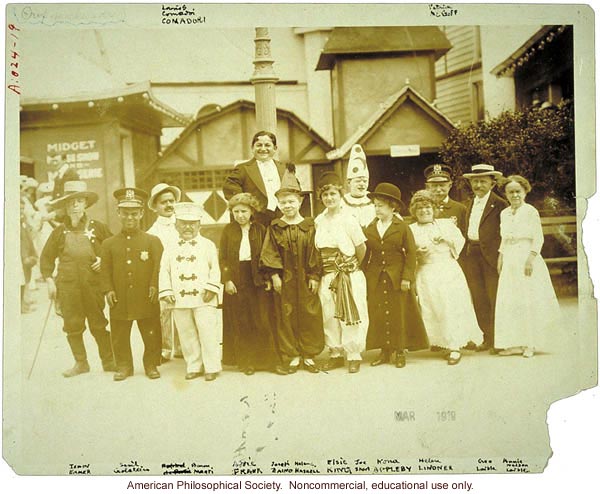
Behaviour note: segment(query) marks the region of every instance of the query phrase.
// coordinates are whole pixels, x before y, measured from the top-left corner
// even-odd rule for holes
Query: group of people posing
[[[434,164],[425,170],[426,188],[412,194],[409,209],[414,222],[410,224],[399,215],[404,206],[398,186],[380,182],[373,192],[367,192],[369,175],[366,157],[359,144],[352,147],[345,184],[335,172],[324,172],[318,179],[316,195],[326,209],[315,218],[303,217],[300,211],[305,196],[293,166],[273,160],[278,145],[274,134],[261,130],[252,140],[253,159],[237,165],[222,188],[232,216],[221,235],[219,247],[200,234],[203,209],[193,202],[181,202],[181,190],[168,184],[157,184],[149,195],[140,189],[126,188],[115,192],[122,230],[112,237],[106,226],[88,217],[86,211],[98,198],[82,181],[65,182],[63,196],[53,201],[53,207],[65,209],[64,223],[54,229],[42,252],[40,269],[64,319],[64,327],[76,364],[63,374],[68,378],[90,370],[82,337],[86,322],[98,345],[104,371],[115,371],[114,380],[121,381],[134,373],[129,333],[134,319],[144,339],[144,367],[147,377],[160,378],[158,366],[181,352],[186,364],[185,379],[215,380],[224,365],[235,365],[248,376],[262,369],[286,376],[303,368],[312,374],[346,366],[351,374],[359,371],[364,350],[380,349],[371,366],[389,363],[400,369],[406,365],[407,351],[430,349],[441,352],[449,365],[459,364],[465,349],[533,357],[541,336],[558,316],[558,305],[546,266],[539,253],[544,239],[538,212],[524,200],[531,187],[523,176],[506,177],[488,164],[476,164],[464,177],[470,181],[475,197],[466,206],[447,197],[452,184],[449,166]],[[145,203],[159,215],[147,233],[140,229]],[[500,182],[509,203],[491,190]],[[110,333],[103,312],[105,299],[110,308]],[[323,363],[314,360],[327,348],[329,355]],[[223,308],[222,347],[218,311]]]

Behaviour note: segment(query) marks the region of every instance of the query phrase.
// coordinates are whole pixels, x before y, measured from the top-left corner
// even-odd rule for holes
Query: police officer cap
[[[143,208],[148,196],[147,192],[141,189],[132,187],[125,188],[119,189],[112,194],[117,199],[119,207]]]
[[[444,164],[434,164],[429,166],[425,169],[424,174],[426,179],[426,183],[437,182],[448,182],[452,180],[451,175],[452,169],[448,166]]]

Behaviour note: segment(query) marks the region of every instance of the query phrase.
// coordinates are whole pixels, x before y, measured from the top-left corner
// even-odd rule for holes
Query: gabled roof
[[[321,53],[316,70],[331,70],[335,63],[337,56],[363,54],[374,54],[406,52],[410,53],[428,51],[434,51],[436,60],[447,52],[452,46],[442,31],[437,26],[395,26],[393,27],[336,27],[330,35]]]
[[[143,101],[162,116],[161,120],[164,127],[178,127],[185,126],[190,119],[155,98],[152,93],[150,82],[144,82],[119,88],[114,88],[99,92],[81,92],[62,97],[46,97],[22,98],[20,104],[23,111],[41,111],[55,109],[59,107],[65,107],[90,106],[90,102],[94,105],[101,104],[116,105],[139,104]]]
[[[218,118],[230,112],[234,112],[244,108],[255,112],[255,103],[249,100],[241,99],[224,106],[216,105],[207,105],[198,112],[196,117],[164,150],[160,159],[162,161],[177,148],[180,143],[200,126],[216,118]],[[292,112],[281,108],[277,108],[277,118],[291,120],[300,128],[310,134],[317,143],[326,149],[331,149],[332,145],[296,115]]]
[[[455,125],[452,121],[418,92],[410,86],[406,85],[398,92],[394,94],[381,104],[378,110],[371,115],[341,146],[327,153],[327,158],[332,160],[341,159],[347,155],[354,144],[364,142],[377,131],[396,110],[408,100],[413,102],[435,121],[449,130],[454,129]]]

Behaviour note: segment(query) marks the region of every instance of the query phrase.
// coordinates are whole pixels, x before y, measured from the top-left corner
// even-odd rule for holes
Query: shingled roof
[[[445,54],[452,46],[444,34],[437,26],[403,26],[401,27],[336,27],[331,33],[321,53],[316,70],[329,70],[333,67],[338,56],[362,54],[371,54],[434,51],[436,60]]]

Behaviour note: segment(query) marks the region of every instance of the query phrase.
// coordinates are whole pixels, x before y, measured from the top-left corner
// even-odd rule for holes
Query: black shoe
[[[122,381],[129,377],[133,375],[133,370],[129,369],[130,370],[117,370],[117,371],[113,376],[113,380],[116,381]]]
[[[296,364],[298,365],[288,365],[288,374],[294,374],[298,371],[300,367],[300,363]]]
[[[476,349],[477,352],[487,351],[491,349],[489,348],[492,348],[490,344],[486,342],[483,342],[483,343],[477,346]]]
[[[76,363],[72,368],[65,371],[61,374],[66,378],[74,377],[84,373],[87,373],[91,370],[87,361],[81,361]]]
[[[319,368],[313,363],[307,363],[305,360],[303,363],[304,367],[308,372],[313,373],[319,373]]]
[[[146,374],[148,378],[152,379],[156,379],[160,378],[160,374],[158,370],[155,367],[153,368],[146,369]]]
[[[371,362],[370,366],[378,366],[389,362],[390,360],[390,353],[386,351],[382,350],[379,355],[375,360]]]
[[[205,377],[205,381],[214,381],[217,377],[218,373],[206,373],[204,377]]]
[[[357,360],[352,360],[348,362],[348,369],[349,373],[358,373],[360,370],[360,365],[361,361]]]
[[[439,346],[432,345],[430,348],[430,351],[435,352],[439,352],[443,350],[443,348]]]
[[[406,358],[403,352],[402,353],[398,352],[396,352],[395,361],[394,363],[396,368],[404,368],[406,365]]]
[[[469,341],[463,348],[463,349],[471,351],[475,351],[477,349],[477,345],[472,341]]]
[[[332,357],[334,358],[329,358],[329,360],[324,363],[321,367],[321,370],[326,371],[344,367],[344,357]]]
[[[495,355],[504,350],[500,348],[491,347],[489,348],[489,352],[491,355]]]
[[[185,375],[185,379],[187,380],[191,380],[196,379],[202,376],[202,373],[200,372],[189,372]]]
[[[248,367],[243,370],[244,374],[249,376],[254,374],[255,373],[255,369],[252,367]]]
[[[289,373],[288,369],[280,365],[276,365],[271,371],[278,375],[288,375]]]

